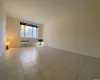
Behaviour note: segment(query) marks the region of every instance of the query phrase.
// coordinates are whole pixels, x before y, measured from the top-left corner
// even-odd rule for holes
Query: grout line
[[[1,58],[2,58],[2,60],[4,67],[6,74],[6,80],[8,76],[7,77],[7,73],[8,63],[4,63],[5,61],[9,61],[8,60],[4,60],[5,51],[4,53]]]
[[[4,53],[1,57],[1,59],[5,68],[4,67],[6,74],[6,79],[7,77],[7,72],[6,68],[8,64],[6,65],[4,62],[4,60],[5,50]]]
[[[23,69],[22,68],[21,62],[20,65],[22,72],[21,73],[23,74],[24,80],[26,80]]]
[[[34,66],[37,70],[39,70],[41,76],[46,80],[48,80],[42,75],[42,71],[38,68],[37,69],[36,65],[34,65],[34,64],[31,60],[31,62]]]
[[[85,60],[84,58],[82,66],[79,72],[77,78],[76,76],[76,80],[78,80],[78,78],[85,64]]]
[[[8,66],[8,62],[5,66],[4,61],[3,59],[3,64],[5,68],[6,75],[6,79],[8,77],[7,74],[7,69],[6,69]]]
[[[27,80],[25,77],[24,72],[27,72],[25,71],[30,70],[28,69],[24,71],[22,68],[21,62],[20,64],[21,68],[22,72],[21,72],[23,75],[25,80]],[[29,69],[36,68],[34,64],[32,63],[31,59],[29,62],[33,64],[33,67],[32,67]]]
[[[23,70],[21,65],[20,64],[22,72],[21,73],[23,74],[24,80],[26,80]]]

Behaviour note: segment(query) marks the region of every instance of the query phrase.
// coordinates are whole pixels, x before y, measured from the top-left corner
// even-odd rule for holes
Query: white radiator
[[[21,40],[20,43],[21,48],[22,47],[31,46],[31,44],[29,40]]]

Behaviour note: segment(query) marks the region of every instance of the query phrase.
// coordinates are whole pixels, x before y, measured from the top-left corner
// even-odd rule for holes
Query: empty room
[[[100,0],[0,0],[0,80],[100,80]]]

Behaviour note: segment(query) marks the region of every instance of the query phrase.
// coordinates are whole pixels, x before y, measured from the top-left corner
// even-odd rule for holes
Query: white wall
[[[13,47],[11,48],[15,47],[14,48],[20,47],[20,36],[19,38],[20,32],[20,21],[17,19],[9,17],[7,17],[7,21],[6,30],[6,38],[9,42],[10,40],[10,44],[11,43],[9,47]]]
[[[41,24],[37,24],[30,22],[18,19],[11,17],[7,17],[7,27],[6,36],[7,40],[9,40],[11,42],[10,47],[12,48],[16,48],[20,47],[20,40],[23,40],[25,38],[20,38],[20,23],[21,21],[24,22],[37,25],[39,27],[38,30],[39,37],[42,37],[42,29],[43,25]],[[27,39],[30,40],[31,44],[34,44],[36,41],[36,39]]]
[[[5,24],[6,20],[4,7],[3,4],[4,3],[0,0],[0,57],[4,51],[4,46],[5,34]]]
[[[77,8],[73,10],[72,9],[67,11],[66,15],[63,16],[44,25],[44,33],[43,33],[45,44],[52,47],[68,51],[75,53],[76,53],[89,56],[100,58],[100,0],[86,0],[88,1],[84,3],[84,5]]]

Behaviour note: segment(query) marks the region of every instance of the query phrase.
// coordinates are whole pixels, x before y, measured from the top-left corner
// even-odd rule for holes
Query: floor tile
[[[4,56],[0,57],[0,80],[88,80],[99,79],[100,77],[100,59],[98,59],[81,55],[74,53],[69,52],[45,46],[46,47],[34,47],[16,48],[12,48],[6,51],[5,50]]]
[[[11,75],[7,75],[7,80],[25,80],[23,74],[9,74]]]
[[[46,79],[42,76],[40,71],[35,68],[30,68],[32,69],[27,70],[24,72],[25,78],[27,80],[44,80]]]
[[[87,57],[85,60],[84,66],[83,67],[79,75],[78,80],[83,80],[83,79],[87,80],[91,80],[99,78],[100,80],[100,59],[93,58]]]
[[[29,62],[30,63],[24,63],[22,66],[22,70],[25,71],[29,69],[34,67],[34,65],[33,64]]]

